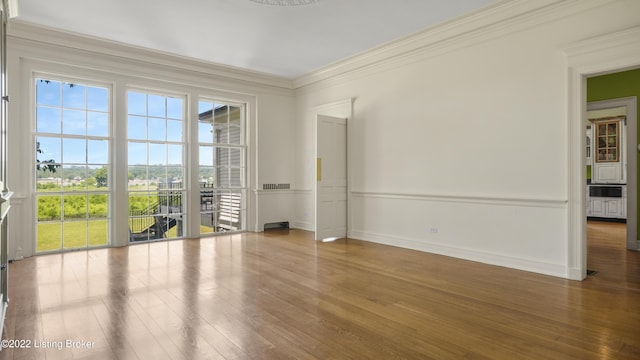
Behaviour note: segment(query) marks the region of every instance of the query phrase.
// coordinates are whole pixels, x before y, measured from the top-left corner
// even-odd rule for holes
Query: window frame
[[[85,179],[86,189],[82,191],[65,191],[63,186],[54,191],[38,191],[38,171],[34,165],[30,174],[30,192],[32,193],[34,214],[32,221],[34,228],[33,245],[34,253],[42,254],[108,247],[113,245],[113,208],[114,188],[112,180],[113,168],[113,134],[114,110],[113,106],[114,90],[114,84],[106,81],[97,80],[90,76],[73,76],[54,74],[50,72],[33,72],[29,78],[31,93],[29,106],[32,111],[31,122],[31,159],[30,164],[35,164],[38,157],[37,146],[39,138],[60,139],[60,162],[51,165],[59,166],[64,174],[64,166],[85,166]],[[106,110],[102,111],[90,110],[86,105],[89,100],[85,97],[85,108],[81,110],[87,113],[94,112],[100,112],[106,115],[106,136],[88,134],[89,124],[85,122],[85,134],[64,133],[63,114],[65,109],[76,110],[81,109],[72,107],[66,108],[61,94],[60,106],[47,105],[48,108],[60,108],[60,132],[38,132],[38,104],[37,81],[53,81],[62,84],[77,84],[82,86],[103,88],[107,90],[106,103]],[[59,221],[61,227],[60,242],[60,248],[38,251],[38,228],[40,223],[47,224],[52,224]],[[81,247],[65,247],[64,223],[86,222],[85,235],[85,245]],[[44,196],[60,197],[60,220],[39,221],[39,199]],[[64,198],[77,196],[86,195],[86,211],[84,219],[66,219],[64,212],[65,205]],[[85,162],[66,162],[63,157],[65,139],[72,140],[84,140],[86,144]],[[91,165],[97,166],[101,165],[107,168],[107,186],[105,190],[98,190],[90,191],[88,183],[88,170]],[[106,243],[91,247],[89,236],[90,232],[88,224],[92,221],[106,221]],[[106,164],[89,163],[89,141],[106,141]],[[90,197],[96,195],[103,195],[107,196],[105,217],[92,220],[89,209]],[[89,120],[87,114],[85,121]]]

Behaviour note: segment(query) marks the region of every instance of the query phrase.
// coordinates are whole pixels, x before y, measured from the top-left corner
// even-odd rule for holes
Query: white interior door
[[[346,237],[347,231],[347,119],[321,115],[317,115],[316,136],[316,155],[317,159],[316,182],[316,203],[315,236],[316,240]]]

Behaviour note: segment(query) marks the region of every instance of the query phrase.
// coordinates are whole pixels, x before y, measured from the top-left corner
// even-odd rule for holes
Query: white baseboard
[[[296,229],[308,231],[315,231],[315,230],[312,223],[308,222],[300,221],[294,221],[290,223],[290,227],[294,229]]]
[[[416,239],[402,238],[395,236],[384,234],[380,234],[356,230],[351,230],[351,238],[366,241],[416,250],[457,258],[493,265],[500,266],[547,275],[575,280],[583,280],[569,269],[557,264],[539,262],[526,259],[510,257],[499,254],[485,252],[481,250],[470,249],[447,246],[431,243],[421,239]]]

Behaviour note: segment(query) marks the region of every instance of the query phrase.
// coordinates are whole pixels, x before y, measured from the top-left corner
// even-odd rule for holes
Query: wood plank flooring
[[[640,359],[640,253],[624,250],[624,224],[589,223],[589,267],[599,272],[583,283],[349,239],[326,243],[313,241],[312,233],[296,230],[157,243],[28,258],[10,265],[10,303],[2,339],[30,340],[31,349],[3,349],[0,359],[455,359]]]

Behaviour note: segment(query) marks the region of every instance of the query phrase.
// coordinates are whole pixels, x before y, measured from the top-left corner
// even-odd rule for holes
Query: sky
[[[41,151],[37,156],[39,161],[51,161],[64,167],[71,166],[87,166],[94,169],[101,168],[109,163],[110,107],[110,92],[107,87],[42,79],[36,79],[36,140]],[[184,149],[185,97],[162,95],[137,91],[127,91],[127,100],[128,166],[162,165],[173,168],[184,165],[183,157]],[[200,144],[199,157],[201,172],[212,172],[215,164],[215,156],[223,157],[236,164],[241,164],[241,150],[230,148],[220,148],[219,152],[214,151],[214,133],[211,112],[228,105],[209,101],[199,101],[198,112],[201,116],[198,126],[198,139]],[[230,135],[227,140],[216,139],[226,142],[237,144],[238,138]],[[235,130],[233,134],[242,134]],[[238,109],[232,107],[226,109]]]
[[[67,165],[78,165],[87,163],[93,167],[100,167],[108,163],[109,112],[109,90],[105,87],[66,83],[50,80],[36,79],[36,129],[42,153],[37,155],[39,160],[50,160]],[[128,107],[129,165],[178,165],[182,164],[182,147],[184,108],[184,99],[180,98],[128,91]]]

